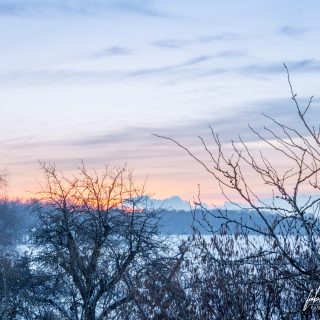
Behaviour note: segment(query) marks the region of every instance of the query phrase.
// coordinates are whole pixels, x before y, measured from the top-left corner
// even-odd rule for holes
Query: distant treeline
[[[25,242],[27,238],[28,231],[36,221],[35,217],[31,213],[31,204],[18,201],[10,201],[6,199],[0,199],[0,245],[13,245],[17,243]]]
[[[186,211],[182,210],[171,210],[161,209],[162,215],[160,230],[163,234],[182,235],[190,235],[195,232],[199,232],[203,235],[211,235],[212,231],[217,232],[221,230],[228,234],[235,234],[244,231],[238,226],[243,225],[247,226],[246,230],[246,234],[252,235],[259,234],[253,230],[257,228],[261,229],[265,225],[258,213],[248,210],[227,210],[223,215],[229,219],[221,219],[221,211],[215,210],[207,210],[205,211],[198,209]],[[3,198],[0,202],[0,245],[12,245],[25,242],[28,238],[29,230],[36,225],[37,218],[33,211],[33,206],[31,202],[11,201]],[[275,232],[281,232],[281,228],[280,215],[266,212],[264,218],[270,223],[279,224],[275,228]],[[286,223],[291,218],[287,217]],[[226,224],[226,220],[229,222]]]

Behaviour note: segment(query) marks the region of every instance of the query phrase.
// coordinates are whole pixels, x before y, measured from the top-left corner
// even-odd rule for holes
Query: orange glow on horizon
[[[198,202],[198,192],[197,185],[191,182],[187,186],[181,182],[168,183],[162,180],[149,180],[147,184],[146,190],[145,194],[150,196],[155,199],[160,200],[165,200],[173,196],[178,196],[184,201],[190,202],[191,206],[193,206],[194,202]],[[34,184],[27,187],[20,186],[20,190],[13,183],[6,188],[2,190],[2,193],[7,199],[15,201],[27,202],[34,199],[38,200],[42,197],[39,184]],[[216,206],[223,206],[226,200],[223,196],[216,194],[214,198],[210,192],[205,192],[200,197],[202,202],[207,203],[210,207],[213,203]],[[140,180],[136,182],[139,184]],[[36,191],[29,191],[34,190]]]

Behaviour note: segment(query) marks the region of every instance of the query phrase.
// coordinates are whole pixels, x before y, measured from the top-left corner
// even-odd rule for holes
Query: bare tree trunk
[[[96,319],[95,312],[94,307],[93,309],[90,305],[89,307],[85,308],[84,315],[84,320],[94,320]]]

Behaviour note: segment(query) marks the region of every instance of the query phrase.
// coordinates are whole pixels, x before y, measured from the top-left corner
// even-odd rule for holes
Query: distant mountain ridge
[[[176,195],[168,198],[162,199],[156,199],[149,197],[148,198],[148,202],[156,208],[161,208],[167,210],[176,210],[180,211],[181,210],[186,211],[190,211],[191,207],[192,209],[193,204],[180,198],[180,197]]]

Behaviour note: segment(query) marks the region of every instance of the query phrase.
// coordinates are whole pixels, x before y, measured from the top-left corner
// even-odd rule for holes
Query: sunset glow
[[[318,35],[320,24],[318,17],[320,6],[317,1],[308,1],[308,11],[305,4],[299,1],[237,2],[204,1],[201,5],[195,1],[90,1],[4,1],[0,0],[0,38],[2,46],[0,64],[1,133],[0,145],[1,149],[0,168],[8,171],[9,183],[5,192],[9,198],[30,198],[39,190],[42,177],[39,161],[53,161],[66,175],[72,173],[83,159],[89,168],[100,170],[107,164],[132,167],[137,181],[142,183],[147,177],[147,192],[157,198],[165,198],[176,195],[191,202],[198,197],[199,183],[202,199],[208,203],[221,205],[225,202],[216,183],[187,153],[168,141],[155,137],[153,133],[175,138],[200,156],[205,156],[198,135],[210,140],[209,124],[219,133],[226,145],[239,134],[256,149],[266,148],[248,130],[247,123],[261,129],[266,123],[262,112],[289,123],[296,121],[286,76],[282,63],[286,63],[291,73],[293,86],[303,104],[311,95],[315,96],[312,112],[313,119],[320,119],[319,96],[320,64]],[[271,192],[251,177],[252,186],[268,198]],[[275,158],[280,167],[288,165]]]

